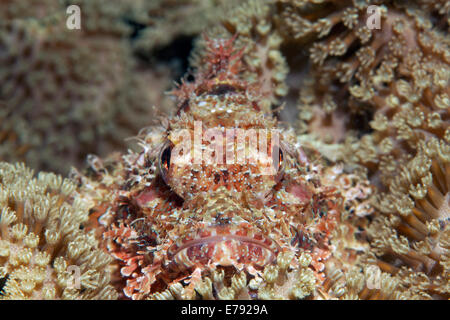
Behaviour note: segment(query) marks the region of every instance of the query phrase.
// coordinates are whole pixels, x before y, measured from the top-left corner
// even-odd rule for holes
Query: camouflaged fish
[[[228,297],[259,299],[258,285],[264,282],[263,272],[280,261],[280,257],[289,257],[284,267],[293,270],[300,267],[299,257],[306,253],[312,258],[308,266],[318,284],[323,278],[324,261],[330,256],[329,236],[337,222],[342,202],[334,187],[321,183],[321,169],[309,161],[289,131],[278,127],[277,120],[271,111],[264,108],[258,82],[249,83],[242,78],[242,51],[234,48],[232,39],[207,39],[207,46],[202,69],[196,70],[193,82],[183,82],[173,93],[177,100],[178,110],[173,116],[163,120],[159,127],[152,127],[141,135],[142,152],[112,157],[103,163],[98,159],[91,159],[91,175],[89,182],[84,181],[85,188],[90,189],[94,206],[91,217],[95,220],[104,240],[106,250],[117,260],[117,285],[126,297],[134,299],[153,298],[182,298],[187,299],[224,297],[223,289],[228,292]],[[232,285],[236,281],[238,275],[246,294],[239,296]]]

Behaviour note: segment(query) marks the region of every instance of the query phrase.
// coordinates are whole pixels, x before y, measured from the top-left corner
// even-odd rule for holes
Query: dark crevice
[[[6,277],[0,278],[0,296],[3,296],[5,292],[4,293],[4,288],[9,277],[7,276],[9,275],[4,276]]]
[[[131,41],[133,41],[140,37],[141,31],[145,29],[147,26],[136,21],[126,18],[125,17],[124,22],[132,28],[132,33],[131,31],[130,37]]]
[[[189,57],[193,48],[193,43],[194,37],[185,36],[181,36],[176,38],[168,45],[164,47],[156,49],[154,53],[155,59],[161,63],[165,63],[169,65],[174,65],[178,67],[180,74],[176,77],[181,77],[188,72],[189,64]]]
[[[162,47],[158,47],[151,51],[136,51],[135,54],[139,61],[145,65],[151,66],[164,65],[168,66],[173,71],[173,78],[177,80],[187,74],[189,70],[189,57],[193,48],[193,44],[194,36],[179,36],[172,41],[167,45]],[[138,26],[134,33],[134,37],[138,37],[140,30]]]
[[[352,128],[356,130],[357,130],[359,140],[363,136],[367,134],[369,134],[373,132],[373,130],[370,125],[370,123],[372,120],[374,111],[369,109],[362,109],[356,113],[354,113],[350,114],[350,123]]]

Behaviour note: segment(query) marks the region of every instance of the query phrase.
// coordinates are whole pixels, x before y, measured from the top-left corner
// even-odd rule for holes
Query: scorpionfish
[[[215,277],[227,285],[236,274],[245,274],[242,286],[247,289],[245,298],[259,298],[257,286],[265,269],[276,264],[281,255],[291,257],[285,267],[292,269],[299,268],[301,254],[308,253],[311,258],[308,266],[317,282],[323,281],[324,262],[330,255],[329,236],[337,223],[342,202],[336,188],[321,182],[321,168],[308,159],[307,153],[295,142],[295,136],[290,130],[281,128],[272,111],[263,106],[262,84],[257,81],[250,83],[243,78],[243,49],[237,50],[232,39],[206,39],[206,47],[202,67],[196,70],[193,81],[182,81],[173,92],[177,102],[177,109],[173,116],[162,119],[159,125],[142,130],[139,140],[142,150],[124,155],[113,155],[108,159],[90,158],[90,174],[80,177],[93,202],[91,217],[104,244],[104,249],[114,258],[116,265],[116,283],[124,298],[139,299],[160,297],[192,299],[202,298],[200,286]],[[210,298],[220,297],[220,284],[209,293]]]

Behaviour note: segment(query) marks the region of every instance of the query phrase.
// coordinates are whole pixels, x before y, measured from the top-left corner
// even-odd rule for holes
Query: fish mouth
[[[179,239],[169,248],[168,257],[178,265],[188,268],[193,266],[214,264],[223,266],[250,265],[262,267],[274,261],[280,249],[279,245],[269,237],[258,231],[253,231],[246,229],[234,229],[227,227],[215,227],[205,229],[197,230]]]

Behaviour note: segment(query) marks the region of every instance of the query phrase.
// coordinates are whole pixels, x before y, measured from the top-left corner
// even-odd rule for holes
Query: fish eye
[[[276,182],[279,182],[282,178],[284,173],[285,167],[285,157],[283,148],[277,144],[275,144],[272,148],[272,163],[276,171],[276,179],[275,177]]]
[[[159,157],[159,169],[161,173],[163,179],[166,184],[168,184],[168,176],[170,168],[171,162],[170,164],[171,158],[172,145],[168,142],[164,144],[164,145],[161,149],[161,151]]]

